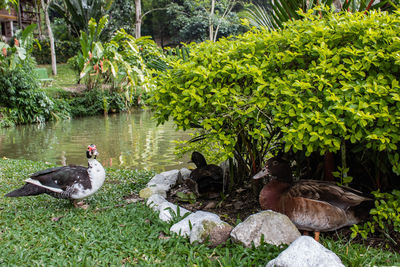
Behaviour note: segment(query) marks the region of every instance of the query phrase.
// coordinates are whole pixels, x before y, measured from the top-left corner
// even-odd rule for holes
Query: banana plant
[[[33,36],[33,32],[37,26],[36,24],[32,24],[28,26],[23,30],[18,30],[14,37],[14,45],[10,46],[4,42],[0,42],[0,69],[5,68],[10,69],[14,69],[18,66],[24,63],[31,50],[33,41],[35,40]]]
[[[94,18],[96,21],[100,19],[107,10],[109,10],[114,0],[63,0],[61,4],[54,2],[50,7],[53,11],[59,14],[64,18],[65,22],[69,25],[71,29],[71,33],[75,36],[79,36],[81,31],[88,33],[88,24],[91,18]]]
[[[82,52],[82,57],[85,63],[80,74],[81,79],[85,78],[85,82],[89,90],[97,87],[101,89],[105,88],[121,94],[125,96],[127,106],[132,100],[134,95],[139,95],[141,90],[150,91],[150,86],[149,77],[144,60],[141,56],[138,47],[135,42],[137,40],[132,36],[128,34],[122,29],[116,32],[110,42],[104,43],[98,40],[102,30],[107,22],[107,17],[103,17],[98,23],[93,19],[90,20],[88,28],[89,35],[82,31],[80,40]]]
[[[16,0],[0,0],[0,9],[4,9],[3,8],[7,10],[9,10],[10,6],[15,5],[17,5],[18,1]]]

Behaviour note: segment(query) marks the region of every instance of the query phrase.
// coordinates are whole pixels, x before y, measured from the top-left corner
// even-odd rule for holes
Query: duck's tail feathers
[[[362,221],[369,219],[370,215],[370,210],[375,207],[374,200],[370,199],[369,199],[365,201],[354,207],[353,208],[354,213],[356,217],[360,219]]]
[[[13,197],[32,196],[42,194],[47,192],[47,189],[41,187],[28,183],[25,184],[25,185],[20,188],[13,191],[5,195],[7,197]]]

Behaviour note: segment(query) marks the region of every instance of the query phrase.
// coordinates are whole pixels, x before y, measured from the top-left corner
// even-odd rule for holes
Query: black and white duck
[[[69,199],[73,201],[75,207],[80,204],[75,201],[81,199],[82,199],[96,193],[103,184],[106,176],[104,168],[96,159],[98,153],[95,145],[91,144],[86,151],[86,155],[88,159],[88,167],[78,166],[73,165],[60,167],[51,168],[34,173],[26,181],[25,179],[26,184],[20,188],[13,191],[5,195],[7,197],[12,197],[33,196],[45,193],[56,198],[65,199]]]
[[[192,153],[191,160],[196,166],[197,168],[192,171],[189,178],[185,180],[186,185],[198,196],[204,196],[210,198],[217,196],[223,191],[223,172],[222,168],[214,164],[207,164],[205,157],[200,153],[196,151]]]

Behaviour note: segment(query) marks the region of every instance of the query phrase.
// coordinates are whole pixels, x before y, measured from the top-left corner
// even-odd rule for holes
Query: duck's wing
[[[359,222],[359,220],[342,209],[325,201],[321,201],[302,197],[295,197],[287,200],[285,204],[285,208],[284,212],[293,222],[298,229],[309,231],[330,231]]]
[[[191,173],[190,178],[197,182],[204,179],[218,181],[222,182],[223,180],[223,172],[221,168],[215,165],[207,165],[206,167],[198,168],[194,169]]]
[[[209,173],[210,171],[210,177],[212,177],[215,181],[222,182],[223,180],[223,172],[222,168],[216,165],[212,164],[209,165],[208,164],[206,168]]]
[[[59,167],[51,168],[37,172],[31,175],[29,179],[26,180],[26,182],[40,186],[48,189],[55,192],[63,192],[69,187],[76,183],[80,183],[86,189],[91,187],[90,182],[89,176],[86,168],[82,166],[65,166],[63,167]]]
[[[309,180],[300,180],[299,182],[295,183],[290,187],[286,193],[290,198],[299,197],[326,202],[332,205],[340,208],[346,210],[350,207],[358,205],[362,202],[370,199],[366,197],[362,196],[362,192],[346,187],[342,187],[330,182],[325,181]]]

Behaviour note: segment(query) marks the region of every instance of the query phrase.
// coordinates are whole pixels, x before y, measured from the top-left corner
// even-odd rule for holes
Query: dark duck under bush
[[[196,151],[192,153],[191,160],[197,167],[191,173],[189,179],[186,179],[185,183],[197,196],[212,197],[218,196],[223,190],[223,172],[222,168],[214,164],[207,164],[205,157],[200,153]]]

